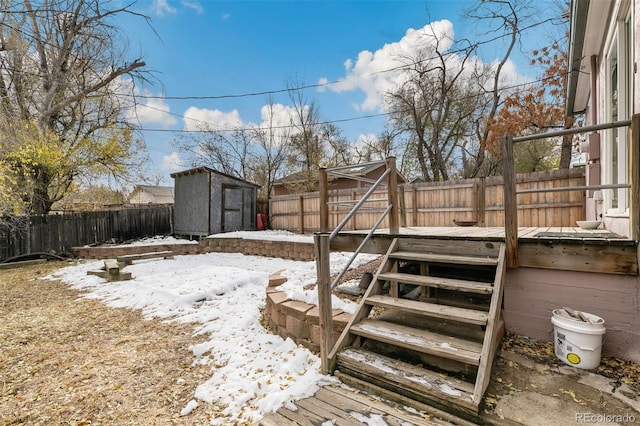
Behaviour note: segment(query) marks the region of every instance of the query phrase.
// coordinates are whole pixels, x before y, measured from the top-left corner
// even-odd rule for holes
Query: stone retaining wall
[[[292,242],[288,241],[254,240],[237,238],[205,238],[201,242],[204,246],[206,251],[219,252],[233,252],[242,253],[248,255],[255,255],[269,257],[275,257],[292,260],[309,261],[313,261],[315,256],[313,243]]]
[[[176,254],[198,254],[202,252],[199,244],[188,243],[186,244],[181,244],[140,245],[114,246],[78,247],[73,247],[72,252],[74,256],[86,259],[111,259],[120,256],[135,254],[141,254],[160,251],[172,251]]]
[[[137,246],[133,245],[119,246],[74,247],[71,252],[79,258],[94,259],[101,259],[114,258],[118,256],[133,254],[140,254],[158,251],[172,251],[176,254],[198,254],[212,252],[221,252],[240,253],[248,255],[254,255],[304,261],[313,261],[315,256],[314,251],[314,245],[309,243],[282,241],[258,240],[235,238],[204,238],[198,244],[192,243],[151,245]]]
[[[265,320],[273,332],[285,339],[290,338],[296,343],[306,347],[316,353],[320,353],[320,340],[319,307],[300,301],[289,300],[285,292],[278,291],[274,288],[287,280],[276,272],[270,276],[266,297],[266,307],[264,313]],[[333,309],[333,343],[335,343],[351,318],[351,315],[339,309]]]

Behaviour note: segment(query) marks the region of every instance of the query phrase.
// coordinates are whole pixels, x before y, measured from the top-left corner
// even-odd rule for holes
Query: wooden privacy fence
[[[72,247],[104,242],[109,241],[124,241],[132,239],[172,233],[172,206],[156,206],[150,207],[125,208],[118,210],[111,210],[82,212],[54,215],[24,217],[13,220],[6,218],[0,219],[0,260],[20,255],[42,252],[69,252]]]
[[[454,221],[476,221],[478,226],[499,227],[505,226],[503,180],[501,176],[445,182],[406,184],[399,186],[400,226],[435,227],[455,226]],[[585,219],[585,191],[567,192],[525,193],[517,195],[517,208],[519,227],[576,226],[575,221]],[[320,230],[320,199],[319,192],[275,196],[270,201],[271,226],[275,229],[283,229],[300,233],[312,233]],[[516,175],[517,190],[550,189],[559,187],[580,186],[585,184],[584,169],[579,168]],[[346,226],[344,230],[362,230],[371,228],[384,208],[388,206],[386,188],[382,188],[370,197],[382,201],[370,203],[355,215]],[[329,202],[360,200],[368,188],[329,191]],[[329,206],[329,228],[333,229],[347,213],[349,209]],[[388,219],[384,220],[382,227],[388,227]]]

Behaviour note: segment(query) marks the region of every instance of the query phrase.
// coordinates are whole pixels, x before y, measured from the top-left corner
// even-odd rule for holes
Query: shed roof
[[[174,178],[196,174],[203,173],[214,174],[218,175],[244,183],[250,185],[257,187],[260,187],[260,185],[250,182],[228,174],[215,170],[205,166],[199,166],[201,167],[193,168],[188,170],[177,172],[170,174],[171,177]]]

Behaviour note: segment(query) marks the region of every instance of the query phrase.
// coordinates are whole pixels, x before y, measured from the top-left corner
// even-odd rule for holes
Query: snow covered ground
[[[134,277],[129,281],[108,283],[97,276],[87,275],[87,271],[100,269],[102,261],[85,262],[61,269],[47,278],[60,280],[85,293],[85,297],[100,299],[109,306],[140,309],[146,317],[157,317],[196,324],[195,334],[209,336],[206,342],[192,346],[194,362],[211,366],[211,377],[196,388],[193,400],[186,404],[181,414],[186,416],[203,401],[214,404],[222,409],[221,417],[213,420],[212,424],[257,421],[265,414],[298,399],[313,395],[320,384],[332,379],[319,373],[320,359],[308,350],[265,330],[260,323],[260,309],[264,307],[266,287],[270,273],[282,270],[288,281],[280,287],[290,298],[315,304],[318,300],[316,290],[304,290],[303,286],[316,282],[315,262],[303,262],[230,253],[211,253],[207,254],[178,256],[173,259],[160,259],[137,262],[126,268]],[[283,239],[311,242],[311,237],[299,236],[281,231],[270,232],[263,231],[251,233],[231,233],[224,236],[240,238]],[[346,264],[351,254],[343,253],[331,253],[331,273],[336,273]],[[352,313],[355,306],[354,302],[346,302],[334,297],[333,306]],[[359,255],[352,268],[375,259],[375,255]],[[167,243],[161,239],[156,239],[156,243]]]

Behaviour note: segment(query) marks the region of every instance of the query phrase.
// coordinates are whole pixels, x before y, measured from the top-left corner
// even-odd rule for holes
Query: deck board
[[[500,241],[504,241],[505,235],[504,227],[481,227],[472,226],[468,227],[401,227],[397,236],[418,236],[435,238],[468,239],[483,239]],[[615,243],[619,241],[631,241],[623,236],[616,235],[605,229],[584,229],[572,227],[524,227],[518,229],[518,239],[540,239],[545,237],[537,235],[552,232],[554,233],[565,234],[567,238],[573,238],[572,234],[577,234],[584,235],[583,239],[601,238],[609,242]],[[342,231],[341,234],[348,235],[359,235],[368,233],[368,230]],[[374,235],[390,235],[389,229],[380,229],[375,231]],[[562,235],[558,238],[562,239]]]
[[[328,385],[319,389],[314,396],[294,402],[298,409],[294,411],[285,408],[281,408],[275,412],[267,415],[257,423],[262,426],[283,425],[291,426],[296,425],[320,425],[326,422],[340,426],[354,426],[370,424],[377,419],[380,419],[390,426],[410,425],[441,426],[447,425],[451,426],[454,424],[434,417],[430,414],[413,409],[408,410],[395,403],[351,389],[347,389],[340,385]]]

